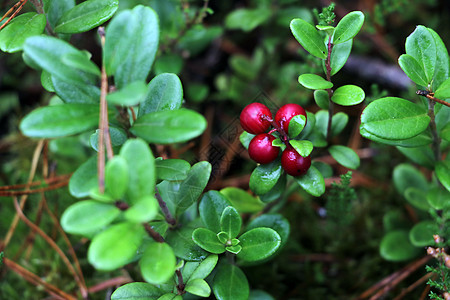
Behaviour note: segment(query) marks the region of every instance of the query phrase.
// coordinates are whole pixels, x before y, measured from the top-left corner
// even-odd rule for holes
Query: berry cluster
[[[244,130],[252,134],[256,135],[251,141],[248,148],[250,158],[259,163],[264,164],[270,163],[276,159],[279,153],[279,147],[273,146],[272,142],[277,138],[271,134],[276,131],[279,135],[286,147],[281,156],[281,165],[288,175],[297,176],[305,174],[311,165],[311,156],[303,157],[293,148],[289,142],[289,123],[294,116],[303,115],[306,119],[306,112],[300,105],[294,104],[287,104],[281,107],[277,112],[273,120],[272,114],[268,107],[260,103],[251,103],[242,110],[240,117],[240,123]],[[267,133],[264,133],[272,126],[274,128]]]

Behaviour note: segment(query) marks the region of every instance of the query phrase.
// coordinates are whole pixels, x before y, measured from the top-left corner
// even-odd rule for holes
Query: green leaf
[[[73,174],[70,179],[69,184],[69,191],[71,195],[77,198],[80,198],[88,196],[90,191],[98,185],[97,168],[97,155],[90,157],[86,162],[81,165],[78,168]]]
[[[431,136],[427,131],[423,132],[416,136],[408,139],[392,140],[384,139],[376,136],[368,132],[363,128],[360,128],[360,134],[364,137],[371,140],[376,142],[393,146],[408,147],[416,147],[425,146],[431,144],[432,140]]]
[[[164,73],[172,73],[177,74],[181,73],[182,69],[183,69],[184,63],[183,57],[179,54],[175,53],[170,53],[160,55],[153,66],[154,73],[157,75]]]
[[[220,243],[225,244],[228,242],[229,238],[229,234],[227,232],[221,231],[217,234],[217,237],[220,242]]]
[[[281,239],[280,247],[278,250],[282,248],[286,243],[288,239],[290,232],[290,224],[286,218],[279,214],[263,214],[250,221],[246,228],[247,232],[255,228],[262,227],[270,228],[276,231],[279,235]]]
[[[130,261],[136,254],[145,233],[143,226],[139,224],[124,222],[112,226],[94,237],[88,249],[88,260],[97,270],[111,271],[119,268],[130,262]]]
[[[25,13],[16,17],[4,28],[0,32],[0,50],[11,53],[17,52],[22,50],[24,43],[26,39],[32,36],[39,35],[44,31],[46,23],[46,19],[44,14],[39,14],[32,12],[28,12],[30,13]]]
[[[52,82],[52,78],[51,74],[44,70],[43,70],[41,74],[41,83],[44,89],[50,92],[55,92],[55,90],[54,86]]]
[[[282,173],[282,168],[279,160],[276,160],[268,164],[261,164],[255,168],[250,177],[249,186],[250,188],[255,194],[260,195],[264,194],[270,191],[275,185],[280,177]]]
[[[166,238],[166,242],[171,246],[175,254],[178,258],[183,259],[189,261],[200,261],[205,259],[209,254],[206,252],[195,243],[192,238],[193,232],[195,228],[187,227],[182,227],[181,229],[173,230],[169,231]]]
[[[288,133],[290,138],[294,138],[296,137],[302,132],[306,125],[307,121],[306,117],[302,115],[295,115],[289,122],[288,129]]]
[[[117,105],[129,106],[133,106],[138,104],[142,102],[147,92],[147,84],[143,81],[136,81],[127,85],[120,90],[112,93],[108,94],[106,99],[109,103]]]
[[[407,54],[404,54],[399,57],[398,62],[401,68],[412,81],[421,86],[427,86],[427,78],[425,72],[423,68],[417,60],[412,56]]]
[[[398,230],[396,231],[392,231],[385,235],[382,240],[380,246],[380,255],[385,259],[389,261],[405,261],[413,258],[417,256],[423,249],[417,248],[410,243],[408,232],[403,230]]]
[[[205,280],[199,278],[188,281],[185,287],[185,289],[187,292],[200,297],[209,297],[211,293],[211,290],[208,284]]]
[[[44,10],[46,14],[48,22],[52,28],[56,27],[57,22],[65,12],[71,9],[71,8],[75,6],[75,0],[46,0],[48,1],[43,1],[44,3]]]
[[[450,123],[447,123],[442,129],[440,133],[441,138],[447,141],[450,141]]]
[[[110,195],[115,199],[121,199],[124,195],[128,187],[129,177],[129,170],[127,162],[123,157],[115,156],[107,162],[105,169],[105,186],[106,192]]]
[[[404,195],[406,189],[410,187],[414,187],[424,191],[428,190],[428,183],[425,177],[421,172],[411,165],[404,163],[405,164],[400,164],[395,167],[393,173],[393,177],[394,185],[397,191],[400,195]]]
[[[342,86],[335,90],[331,98],[332,101],[337,104],[345,106],[357,105],[363,101],[365,97],[365,93],[364,92],[360,87],[353,85],[344,85],[346,86]]]
[[[298,79],[299,83],[305,87],[305,88],[317,90],[323,90],[328,89],[333,87],[333,83],[324,79],[323,77],[313,74],[303,74],[298,77]]]
[[[39,138],[50,138],[61,137],[81,133],[94,128],[98,125],[99,113],[99,109],[98,105],[82,104],[66,104],[64,105],[59,105],[43,107],[36,109],[23,118],[20,124],[20,129],[23,134],[30,137]]]
[[[306,157],[310,155],[313,149],[313,145],[310,141],[306,140],[290,140],[289,142],[291,145],[302,157]]]
[[[89,74],[100,76],[101,74],[100,70],[96,64],[89,60],[91,56],[91,54],[85,51],[80,51],[72,53],[68,53],[61,57],[62,62],[69,67],[75,68],[85,72]]]
[[[256,9],[238,9],[234,10],[226,16],[225,21],[225,27],[231,29],[240,29],[246,32],[252,31],[254,29],[268,20],[271,15],[271,10],[264,8],[258,8]]]
[[[214,232],[220,232],[220,220],[224,209],[230,205],[230,203],[227,198],[217,191],[209,191],[204,194],[200,202],[199,206],[199,210],[200,218],[202,219],[203,223],[206,227]]]
[[[162,111],[155,112],[143,115],[136,120],[130,130],[134,134],[142,138],[151,143],[166,144],[185,142],[202,134],[207,125],[206,119],[200,114],[192,110],[181,108],[183,109]]]
[[[275,298],[274,298],[266,292],[261,290],[251,290],[249,299],[247,300],[275,300]]]
[[[275,200],[280,198],[284,192],[286,188],[287,176],[286,174],[282,174],[279,179],[276,183],[274,187],[268,192],[264,194],[259,196],[261,201],[264,203],[269,203],[275,201]]]
[[[437,225],[434,221],[428,220],[426,221],[422,221],[414,225],[414,227],[410,230],[409,234],[409,238],[411,242],[414,246],[420,247],[431,246],[435,244],[433,236],[439,233],[439,229]]]
[[[162,284],[166,282],[174,275],[176,264],[176,258],[172,249],[167,243],[160,243],[154,242],[149,245],[142,256],[139,262],[141,272],[144,279],[148,282],[152,284]]]
[[[411,102],[404,99],[393,97],[385,97],[372,102],[366,107],[361,116],[361,127],[370,133],[384,139],[394,139],[394,140],[411,138],[418,135],[426,129],[430,121],[430,119],[425,109]]]
[[[131,203],[135,203],[146,196],[153,195],[156,181],[154,157],[148,145],[143,141],[139,139],[130,139],[121,147],[120,154],[126,161],[130,170],[129,175],[129,182],[127,192],[126,194]]]
[[[71,34],[84,32],[99,26],[111,18],[118,8],[119,2],[118,0],[87,0],[77,5],[64,13],[59,20],[55,28],[55,32],[60,33],[69,33]]]
[[[230,206],[228,206],[223,210],[220,222],[221,231],[227,233],[230,240],[231,239],[237,237],[240,232],[242,224],[242,220],[238,212],[234,207]]]
[[[426,192],[414,187],[408,187],[404,192],[404,196],[407,201],[413,206],[424,211],[429,211],[430,207],[429,203],[427,201],[426,196]]]
[[[435,161],[434,155],[433,152],[429,146],[427,145],[428,146],[414,147],[407,147],[409,148],[397,146],[396,148],[404,155],[410,159],[412,161],[420,165],[427,167],[431,169],[434,167]]]
[[[261,211],[265,205],[257,198],[252,196],[244,190],[238,188],[232,187],[226,187],[219,192],[226,197],[231,203],[233,207],[234,207],[241,213],[255,213]]]
[[[344,129],[348,122],[348,115],[342,112],[339,112],[334,115],[333,114],[332,121],[331,136],[335,136],[339,134]],[[317,126],[316,127],[319,131],[324,137],[327,135],[328,119],[329,116],[328,111],[321,110],[316,113],[315,117]]]
[[[427,194],[426,198],[431,207],[432,207],[437,210],[440,210],[445,208],[448,204],[448,199],[450,199],[450,192],[446,190],[436,187],[437,188],[430,189]]]
[[[145,196],[139,200],[124,212],[124,216],[126,220],[137,223],[143,223],[148,222],[154,219],[157,215],[159,211],[159,205],[156,199],[152,196]]]
[[[61,227],[67,232],[73,234],[78,234],[88,236],[104,228],[112,222],[120,214],[120,210],[114,206],[109,204],[100,203],[90,200],[77,202],[68,207],[64,212],[61,218]]]
[[[294,36],[297,40],[303,47],[307,51],[311,54],[321,59],[327,59],[327,49],[323,40],[321,36],[314,26],[307,22],[299,18],[297,18],[292,20],[290,24],[290,28]]]
[[[345,146],[339,145],[334,145],[329,148],[329,151],[331,155],[338,163],[347,168],[352,169],[356,169],[360,166],[360,161],[359,157],[354,150]]]
[[[156,299],[158,300],[183,300],[183,297],[179,295],[172,293],[168,293],[163,295],[160,297]]]
[[[88,83],[76,83],[68,81],[56,76],[51,76],[51,82],[54,87],[56,94],[66,103],[81,103],[98,104],[100,97],[100,89],[95,85]]]
[[[216,274],[212,285],[214,294],[218,300],[227,300],[231,299],[236,300],[247,300],[249,296],[249,286],[248,281],[243,271],[238,267],[234,265],[227,264],[220,265]]]
[[[436,59],[436,44],[432,34],[425,26],[419,25],[412,34],[408,36],[406,40],[405,45],[406,54],[410,55],[415,58],[424,71],[426,76],[426,82],[425,86],[432,81],[433,77],[435,73]]]
[[[156,172],[157,178],[161,180],[173,180],[177,181],[186,179],[189,171],[191,167],[187,161],[180,159],[155,159]]]
[[[226,251],[227,251],[231,253],[236,254],[240,253],[241,249],[242,251],[242,246],[240,245],[233,245],[235,246],[231,245],[233,246],[228,246],[226,247]]]
[[[445,188],[449,191],[450,191],[450,162],[448,161],[440,161],[442,162],[438,162],[435,169],[436,175],[439,180]]]
[[[314,99],[316,103],[321,109],[328,110],[329,104],[329,99],[328,92],[324,90],[318,90],[314,91]]]
[[[334,44],[338,44],[343,43],[351,39],[356,36],[356,35],[360,30],[364,22],[364,14],[360,11],[353,11],[344,16],[339,22],[336,26],[334,31],[333,42]]]
[[[142,300],[155,299],[161,295],[161,290],[157,287],[148,283],[140,282],[132,282],[119,287],[115,290],[111,296],[111,300]]]
[[[239,238],[242,249],[237,255],[237,257],[245,261],[252,262],[262,260],[272,255],[280,246],[281,242],[281,238],[278,233],[274,230],[270,228],[265,228],[261,227],[259,228],[255,228],[248,231],[241,235]]]
[[[445,99],[450,98],[450,77],[443,82],[442,83],[436,91],[434,95],[434,97],[438,98],[439,99]]]
[[[435,73],[433,79],[432,85],[434,90],[438,90],[436,89],[439,88],[443,81],[445,81],[449,74],[449,65],[450,65],[448,52],[446,47],[444,43],[437,33],[430,28],[426,28],[432,35],[435,41],[436,47],[436,60]]]
[[[132,10],[124,10],[117,14],[111,21],[106,28],[105,45],[103,49],[103,59],[106,71],[109,76],[114,75],[115,82],[118,89],[120,89],[128,84],[138,80],[145,81],[149,73],[155,57],[156,52],[158,48],[159,36],[159,32],[158,17],[154,10],[149,7],[138,5]]]
[[[325,191],[325,184],[324,179],[321,173],[313,166],[311,166],[305,175],[301,176],[295,177],[295,179],[300,186],[307,192],[312,195],[318,197],[322,195]]]
[[[191,280],[199,279],[203,279],[207,277],[211,273],[215,267],[218,261],[218,255],[212,254],[203,260],[194,262],[190,261],[186,262],[182,270],[183,278],[185,282],[189,282]]]
[[[127,140],[127,134],[123,129],[110,126],[109,129],[109,134],[111,139],[111,143],[113,147],[116,147],[124,144]],[[98,145],[99,129],[98,129],[90,136],[89,141],[90,145],[94,150],[98,152]]]
[[[248,149],[249,144],[251,141],[251,140],[256,136],[245,131],[244,130],[240,136],[240,141],[244,148]]]
[[[148,85],[148,89],[145,97],[145,101],[140,104],[138,116],[141,116],[153,112],[171,110],[176,110],[180,108],[183,100],[183,90],[181,82],[179,78],[176,74],[165,73],[155,76]]]
[[[345,64],[346,63],[351,52],[353,41],[352,39],[348,40],[348,41],[334,45],[334,46],[332,50],[330,59],[331,65],[331,71],[330,75],[332,76],[336,74]]]
[[[204,228],[198,228],[193,231],[192,238],[195,243],[203,249],[211,253],[218,254],[225,252],[225,245],[221,243],[220,242],[214,232],[208,229]]]

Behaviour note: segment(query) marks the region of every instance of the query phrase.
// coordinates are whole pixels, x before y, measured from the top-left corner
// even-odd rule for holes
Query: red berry
[[[272,115],[268,107],[263,104],[254,102],[248,105],[243,109],[240,115],[240,123],[244,130],[252,134],[259,134],[265,132],[270,126],[270,122],[262,117],[266,116],[272,119]]]
[[[300,105],[291,103],[292,104],[286,104],[281,107],[277,112],[275,116],[275,120],[286,133],[288,133],[289,123],[292,118],[297,115],[302,115],[306,117],[306,113],[304,109]]]
[[[281,158],[281,164],[286,173],[293,176],[298,176],[303,175],[307,172],[311,165],[311,156],[303,157],[294,149],[289,145],[283,152]]]
[[[266,133],[262,133],[254,137],[251,141],[248,148],[249,155],[251,159],[259,163],[264,164],[270,163],[276,159],[278,155],[279,151],[279,147],[273,146],[271,142],[277,138],[271,135]]]

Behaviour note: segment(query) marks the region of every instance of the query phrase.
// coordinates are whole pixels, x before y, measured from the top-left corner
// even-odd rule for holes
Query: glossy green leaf
[[[241,235],[239,238],[242,249],[237,255],[237,257],[245,261],[252,262],[262,260],[270,256],[280,247],[281,243],[281,238],[279,234],[274,230],[270,228],[261,228],[255,228],[248,231]]]
[[[220,243],[225,244],[228,242],[229,238],[229,234],[227,232],[221,231],[217,234],[217,237],[220,242]]]
[[[334,44],[338,44],[343,43],[351,39],[356,36],[356,35],[360,30],[364,22],[364,14],[360,11],[353,11],[344,16],[339,22],[336,26],[334,31],[333,42]]]
[[[91,54],[85,51],[77,51],[79,52],[68,53],[61,57],[62,62],[69,67],[81,70],[89,74],[100,76],[101,74],[100,70],[97,65],[90,60]]]
[[[158,300],[183,300],[183,297],[174,293],[168,293],[163,295],[160,297],[156,299]]]
[[[71,195],[77,198],[80,198],[88,196],[90,191],[91,190],[98,185],[97,168],[97,154],[89,159],[84,163],[78,167],[78,169],[74,172],[69,181],[69,191]]]
[[[360,134],[364,137],[371,140],[376,142],[393,146],[408,147],[416,147],[425,146],[431,144],[432,140],[431,135],[427,132],[423,132],[420,134],[414,137],[407,139],[394,140],[386,139],[381,138],[368,132],[363,128],[360,128]]]
[[[307,121],[305,116],[301,115],[296,115],[289,121],[288,132],[288,134],[290,138],[294,138],[296,137],[302,132],[306,125]]]
[[[223,210],[220,222],[221,231],[227,233],[230,240],[231,239],[237,237],[241,230],[242,222],[242,221],[241,217],[238,212],[234,207],[230,206],[228,206]]]
[[[335,27],[326,25],[316,25],[316,28],[321,31],[325,31],[328,35],[332,35],[334,32]]]
[[[413,33],[408,36],[406,40],[405,45],[406,54],[410,55],[415,58],[422,68],[426,76],[426,85],[431,82],[435,73],[436,59],[436,49],[437,51],[435,40],[432,34],[425,26],[420,25],[416,27]]]
[[[127,141],[127,134],[123,129],[110,126],[109,129],[109,133],[111,141],[112,146],[115,147],[122,145]],[[99,129],[98,129],[90,136],[89,141],[90,145],[94,150],[98,152],[98,145]]]
[[[126,195],[132,204],[141,200],[144,196],[153,195],[154,192],[156,179],[154,157],[149,146],[143,141],[139,139],[129,139],[122,147],[120,151],[120,156],[126,160],[130,171],[129,174],[129,182]]]
[[[61,137],[81,133],[94,128],[98,126],[99,112],[99,108],[97,105],[81,104],[67,104],[63,105],[47,106],[36,109],[23,118],[20,124],[20,129],[23,134],[30,137],[39,138],[50,138]]]
[[[437,210],[439,210],[443,209],[448,205],[450,204],[448,200],[449,198],[450,200],[450,192],[446,190],[436,187],[437,188],[430,189],[427,194],[426,198],[431,207]]]
[[[275,161],[268,164],[261,164],[255,168],[250,177],[249,186],[250,188],[255,194],[260,195],[264,194],[270,191],[275,185],[280,177],[282,173],[282,168],[279,160],[275,160]]]
[[[440,161],[442,162],[438,162],[435,169],[436,175],[439,180],[444,187],[449,191],[450,191],[450,162],[448,161]]]
[[[111,296],[111,300],[142,300],[155,299],[162,293],[160,289],[152,284],[141,282],[132,282],[119,287],[115,290]]]
[[[161,180],[173,180],[177,181],[186,179],[189,171],[191,167],[187,161],[180,159],[155,159],[156,172],[157,178]]]
[[[290,28],[294,36],[297,40],[303,47],[307,51],[313,55],[321,59],[327,59],[327,49],[323,40],[321,36],[314,26],[300,18],[296,18],[290,22]]]
[[[328,92],[324,90],[318,90],[314,91],[314,99],[316,103],[321,109],[328,110],[329,104],[329,99]]]
[[[332,50],[330,59],[331,65],[331,76],[335,75],[338,71],[340,71],[347,61],[349,56],[351,52],[353,41],[352,39],[348,40],[348,41],[334,45],[333,49]]]
[[[208,284],[205,280],[199,278],[188,281],[186,284],[185,289],[187,292],[200,297],[209,297],[211,293],[211,290]]]
[[[363,112],[361,116],[361,127],[372,134],[385,139],[407,139],[418,135],[426,129],[430,121],[430,119],[425,109],[407,100],[394,97],[386,97],[374,101],[369,104]]]
[[[110,195],[115,199],[121,199],[124,195],[128,187],[129,175],[129,170],[127,162],[123,157],[119,156],[115,156],[107,162],[105,169],[105,186],[106,192]]]
[[[171,246],[175,254],[178,258],[183,259],[189,261],[200,261],[205,259],[209,254],[201,248],[194,242],[192,238],[193,232],[195,228],[187,227],[182,227],[181,229],[173,230],[169,231],[166,238],[166,242]]]
[[[246,228],[247,232],[255,228],[265,227],[266,228],[270,228],[276,231],[279,235],[281,239],[280,248],[284,246],[288,240],[290,232],[290,225],[287,219],[279,214],[263,214],[250,221]]]
[[[450,98],[450,77],[443,82],[442,83],[436,91],[434,95],[434,97],[438,98],[439,99],[443,99]]]
[[[392,231],[385,235],[382,240],[380,246],[380,255],[385,259],[391,261],[405,261],[413,258],[419,254],[423,250],[412,245],[409,239],[409,232],[402,230]]]
[[[51,74],[44,70],[43,70],[41,74],[41,83],[44,89],[50,92],[55,92],[55,90],[54,86],[52,82],[52,78]]]
[[[397,191],[400,195],[404,195],[405,192],[408,187],[414,187],[424,191],[428,190],[428,183],[425,177],[421,172],[411,165],[406,163],[404,164],[400,164],[395,167],[393,173],[393,177],[394,185]]]
[[[227,249],[225,250],[231,253],[236,254],[240,253],[242,249],[242,246],[240,245],[233,245],[235,246],[231,245],[233,246],[228,246],[224,249]]]
[[[435,41],[436,47],[436,63],[435,72],[432,84],[433,90],[437,90],[443,82],[448,78],[449,74],[449,67],[450,65],[448,52],[446,47],[444,43],[440,37],[435,31],[430,28],[426,28],[432,35]]]
[[[449,123],[445,125],[442,129],[440,133],[440,137],[441,136],[443,140],[450,141],[450,123]]]
[[[268,20],[271,15],[271,11],[266,8],[259,8],[255,9],[238,9],[234,10],[226,16],[225,20],[225,24],[226,28],[233,29],[240,29],[246,32],[252,31],[254,29]]]
[[[333,114],[332,121],[331,136],[335,136],[342,132],[342,131],[348,123],[348,119],[349,119],[348,115],[342,112],[339,112],[334,115]],[[328,119],[329,115],[328,111],[322,110],[321,110],[317,112],[315,116],[316,120],[316,127],[319,131],[324,137],[327,135]]]
[[[138,80],[145,81],[149,73],[155,57],[156,52],[158,48],[159,36],[159,32],[158,17],[154,10],[149,7],[139,5],[130,10],[124,10],[117,14],[111,21],[106,28],[105,45],[103,49],[103,61],[108,75],[114,75],[115,84],[119,90],[128,84]]]
[[[204,194],[200,202],[199,207],[199,211],[200,217],[206,227],[214,232],[220,232],[220,220],[224,209],[230,205],[230,203],[227,198],[217,191],[209,191]]]
[[[176,258],[172,249],[167,243],[160,243],[154,242],[148,246],[141,258],[139,262],[141,272],[144,279],[148,282],[154,284],[162,284],[166,282],[173,276],[175,272],[176,262]]]
[[[56,24],[55,31],[58,33],[69,33],[71,34],[84,32],[99,26],[111,18],[118,8],[118,0],[87,0],[77,5],[64,13]]]
[[[251,290],[249,299],[247,300],[275,300],[275,298],[274,298],[266,292],[261,290]]]
[[[176,110],[180,108],[183,100],[183,90],[181,82],[179,78],[176,74],[166,73],[158,75],[152,79],[148,85],[148,89],[145,97],[145,101],[140,104],[138,116],[141,116],[153,112],[171,110]]]
[[[403,147],[397,146],[397,149],[404,155],[409,158],[413,162],[431,169],[434,167],[435,160],[433,152],[430,147],[427,145],[426,146],[416,147]]]
[[[240,136],[240,141],[244,148],[248,149],[249,144],[251,141],[255,136],[254,134],[251,134],[245,131],[244,130]]]
[[[332,101],[337,104],[345,106],[357,105],[363,101],[365,97],[365,93],[364,92],[360,87],[353,85],[344,85],[346,86],[342,86],[335,90],[331,98]]]
[[[124,222],[112,226],[94,237],[89,247],[87,257],[89,262],[98,270],[110,271],[121,267],[130,262],[130,261],[136,254],[145,233],[143,226],[139,224]]]
[[[178,143],[187,141],[201,135],[206,128],[207,124],[206,119],[200,114],[192,110],[181,108],[183,109],[160,111],[147,114],[140,116],[133,125],[130,130],[133,134],[142,138],[151,143],[164,144]]]
[[[428,211],[430,208],[430,206],[426,198],[426,191],[421,190],[415,187],[410,186],[412,187],[405,188],[407,189],[404,192],[404,196],[407,201],[413,206],[424,211]]]
[[[423,68],[417,60],[412,56],[407,54],[404,54],[399,57],[398,62],[400,66],[402,69],[411,80],[415,83],[421,86],[427,86],[427,78],[425,72]]]
[[[101,203],[91,200],[87,200],[74,203],[65,210],[61,218],[61,227],[67,232],[73,234],[78,234],[88,236],[104,228],[112,222],[120,214],[120,210],[113,205]]]
[[[291,140],[290,143],[291,145],[301,156],[306,157],[310,155],[313,149],[313,145],[310,141],[306,140]]]
[[[96,186],[90,190],[89,193],[89,197],[97,201],[108,203],[112,203],[117,199],[115,199],[107,193],[101,192],[100,191],[98,186]]]
[[[317,90],[323,90],[328,89],[333,87],[333,84],[322,77],[315,74],[303,74],[298,77],[298,79],[299,83],[305,87],[305,88]]]
[[[81,103],[98,104],[100,99],[100,89],[96,85],[88,83],[74,83],[70,81],[67,81],[56,76],[51,76],[51,82],[54,88],[57,95],[66,103]]]
[[[195,243],[203,249],[211,253],[216,254],[220,254],[224,252],[225,252],[225,245],[221,243],[220,242],[214,232],[208,229],[204,228],[198,228],[193,231],[192,238]]]
[[[416,224],[414,226],[409,233],[409,239],[413,245],[418,247],[431,246],[435,244],[433,236],[439,233],[439,229],[435,221],[426,220],[428,221],[423,221]]]
[[[55,28],[58,21],[65,12],[69,10],[75,6],[75,0],[45,0],[47,1],[43,1],[44,5],[44,10],[46,14],[49,23],[52,28]]]
[[[136,81],[127,85],[120,90],[112,93],[108,94],[106,99],[109,103],[117,105],[129,106],[133,106],[138,104],[142,102],[147,92],[147,84],[143,81]]]
[[[247,300],[249,296],[249,284],[247,279],[243,271],[238,267],[234,265],[228,264],[220,265],[216,274],[212,285],[214,294],[218,300],[227,300],[231,299],[236,300]]]
[[[307,192],[312,195],[318,197],[322,195],[325,191],[325,184],[324,179],[321,173],[313,166],[311,166],[305,175],[295,177],[295,179],[300,186]]]
[[[238,188],[232,187],[226,187],[219,192],[226,197],[231,203],[233,207],[234,207],[241,213],[255,213],[261,211],[265,205],[257,198],[252,196],[244,190]]]
[[[279,179],[276,183],[274,187],[268,192],[264,194],[259,196],[260,200],[264,203],[269,203],[275,201],[275,200],[280,198],[284,192],[286,188],[287,176],[286,174],[282,174]]]
[[[145,196],[134,204],[124,212],[124,216],[126,220],[133,222],[139,223],[143,223],[148,222],[154,219],[157,215],[159,211],[159,205],[156,199],[152,196]]]
[[[207,277],[213,270],[217,264],[218,260],[218,255],[212,254],[208,256],[208,257],[201,261],[194,261],[196,262],[190,261],[186,262],[182,270],[183,279],[185,282],[189,282],[191,280],[199,279],[203,279]]]
[[[32,36],[39,35],[44,31],[46,23],[45,15],[32,12],[28,12],[30,13],[25,13],[16,17],[4,28],[0,32],[0,50],[11,53],[17,52],[23,49],[23,46],[26,39]]]
[[[339,145],[334,145],[329,148],[329,151],[331,155],[338,163],[347,168],[352,169],[356,169],[360,166],[360,161],[359,157],[354,150],[345,146]]]

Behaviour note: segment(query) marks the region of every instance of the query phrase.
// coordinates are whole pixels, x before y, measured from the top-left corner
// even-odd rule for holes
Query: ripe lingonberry
[[[254,137],[251,141],[248,148],[248,152],[251,159],[257,162],[262,164],[266,164],[271,162],[275,160],[278,155],[279,151],[279,147],[273,146],[271,142],[277,138],[271,135],[266,133],[262,133]]]
[[[288,147],[283,151],[281,158],[281,164],[286,173],[293,176],[298,176],[303,175],[307,172],[311,165],[311,156],[303,157],[294,149],[290,146],[286,146]]]
[[[268,107],[263,104],[254,102],[248,105],[243,109],[240,115],[240,123],[244,130],[252,134],[259,134],[265,132],[270,126],[270,122],[263,117],[265,116],[272,119],[272,115]]]
[[[277,112],[275,116],[275,122],[279,124],[282,130],[283,129],[287,134],[289,127],[289,123],[294,116],[298,115],[302,115],[306,117],[306,113],[304,109],[300,105],[292,103],[288,104],[286,104],[281,107]]]

